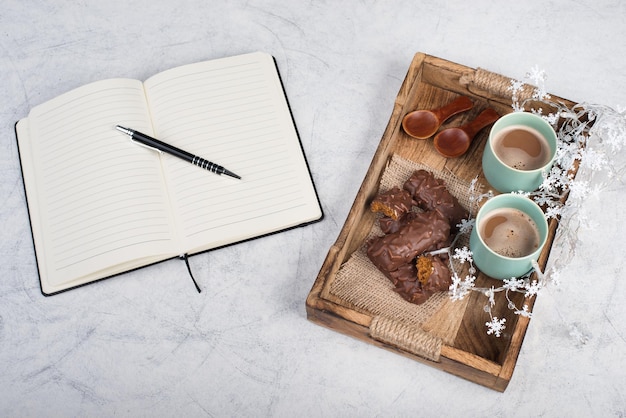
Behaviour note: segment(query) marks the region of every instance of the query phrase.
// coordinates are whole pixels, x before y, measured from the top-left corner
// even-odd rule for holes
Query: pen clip
[[[130,141],[135,144],[151,150],[155,151],[159,153],[162,153],[162,151],[154,147],[152,147],[141,142],[134,140],[131,135],[131,137],[129,137]]]

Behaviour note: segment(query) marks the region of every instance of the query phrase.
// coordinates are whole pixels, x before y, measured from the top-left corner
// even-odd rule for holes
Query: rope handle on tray
[[[411,326],[398,321],[380,316],[375,316],[372,320],[369,329],[371,337],[379,341],[392,345],[410,353],[417,355],[436,362],[439,361],[442,343],[441,339],[430,334],[414,326]]]
[[[478,94],[481,92],[505,98],[511,98],[512,94],[511,87],[511,83],[512,79],[508,77],[479,68],[478,69],[462,74],[459,80],[459,84],[466,86],[467,89]],[[517,91],[517,97],[519,101],[523,101],[532,98],[535,87],[524,83],[521,89]]]

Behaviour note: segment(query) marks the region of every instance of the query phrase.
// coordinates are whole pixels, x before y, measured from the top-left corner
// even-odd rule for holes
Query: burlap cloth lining
[[[331,294],[371,314],[373,318],[370,328],[370,336],[376,339],[390,344],[412,353],[438,362],[442,343],[451,344],[458,330],[468,297],[453,303],[446,292],[439,292],[430,297],[425,303],[418,305],[407,302],[393,290],[394,286],[368,259],[363,245],[341,266],[330,288]],[[385,191],[396,185],[401,187],[415,170],[426,169],[445,182],[447,188],[465,208],[470,208],[469,184],[457,178],[451,172],[440,172],[418,163],[393,155],[384,172],[380,182],[379,191]],[[383,235],[376,221],[369,236]]]

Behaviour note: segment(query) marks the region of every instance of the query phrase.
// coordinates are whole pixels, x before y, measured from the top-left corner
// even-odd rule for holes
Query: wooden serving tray
[[[490,127],[483,129],[475,138],[468,152],[461,157],[448,159],[441,156],[434,149],[432,139],[424,140],[411,139],[402,129],[401,122],[404,115],[415,109],[434,109],[444,105],[459,95],[466,95],[476,103],[471,111],[450,118],[443,126],[457,126],[472,120],[485,108],[492,107],[502,115],[512,112],[511,79],[480,69],[474,69],[418,52],[414,57],[396,99],[389,122],[344,225],[336,241],[330,249],[306,301],[307,318],[318,324],[392,351],[498,391],[504,391],[512,376],[529,321],[527,317],[517,315],[509,309],[503,292],[496,294],[496,303],[491,315],[506,319],[506,328],[501,336],[488,335],[485,323],[491,319],[484,309],[486,302],[484,294],[473,291],[462,305],[444,304],[436,316],[442,322],[429,325],[430,329],[447,326],[444,319],[453,315],[460,325],[452,338],[437,345],[433,356],[425,356],[420,352],[371,335],[377,319],[376,315],[336,296],[330,289],[342,265],[362,246],[376,219],[368,206],[377,193],[381,177],[393,155],[425,165],[433,170],[449,172],[461,180],[468,182],[475,178],[489,190],[489,185],[482,174],[481,160]],[[558,225],[553,218],[549,224],[548,242],[539,258],[540,267],[545,267]],[[476,287],[500,287],[502,282],[478,273]],[[531,311],[535,298],[525,301],[522,294],[516,293],[513,300],[519,308],[526,303]],[[572,101],[552,96],[553,101],[560,101],[571,109]],[[543,107],[547,114],[550,109],[539,103],[532,102],[534,108]],[[521,94],[531,94],[528,89]]]

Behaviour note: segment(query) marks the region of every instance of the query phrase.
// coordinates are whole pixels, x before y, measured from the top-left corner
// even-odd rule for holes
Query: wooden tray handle
[[[395,320],[380,316],[375,316],[372,320],[369,330],[371,337],[384,343],[392,345],[405,351],[432,361],[439,362],[442,344],[442,340],[414,326],[411,326]]]
[[[479,68],[462,74],[459,80],[460,84],[465,86],[471,92],[477,95],[488,98],[501,98],[511,100],[512,96],[512,79],[508,77]],[[517,93],[517,97],[520,102],[532,98],[535,87],[525,83]]]

